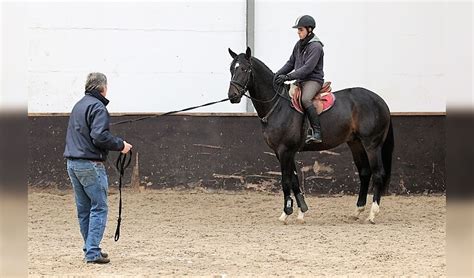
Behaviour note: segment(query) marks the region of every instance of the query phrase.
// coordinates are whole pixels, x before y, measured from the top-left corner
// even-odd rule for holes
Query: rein
[[[134,122],[157,117],[169,115],[187,111],[199,108],[216,104],[227,101],[230,99],[228,98],[217,101],[211,102],[197,106],[186,108],[179,110],[167,112],[163,114],[159,114],[148,116],[143,117],[131,120],[126,120],[118,122],[112,123],[110,124],[111,126],[115,125],[119,125],[121,124]]]
[[[116,168],[119,172],[119,215],[117,221],[117,226],[114,239],[116,241],[118,241],[120,237],[121,214],[122,212],[122,178],[124,174],[125,170],[129,165],[131,161],[132,155],[132,151],[130,150],[129,152],[124,154],[120,153],[117,159],[116,164]]]

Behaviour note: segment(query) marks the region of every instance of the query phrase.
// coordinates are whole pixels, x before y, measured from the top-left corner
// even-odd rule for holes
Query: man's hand
[[[126,154],[127,153],[129,152],[132,147],[133,146],[125,141],[123,141],[124,145],[124,147],[121,152],[122,153]]]
[[[276,77],[275,82],[277,85],[281,85],[286,81],[288,81],[292,79],[287,75],[281,74]]]
[[[272,83],[276,83],[276,79],[277,79],[279,75],[278,74],[274,74],[273,79],[272,81],[274,82]]]

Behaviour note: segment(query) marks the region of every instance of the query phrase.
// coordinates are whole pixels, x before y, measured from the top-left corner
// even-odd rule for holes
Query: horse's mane
[[[252,56],[251,59],[251,64],[261,69],[261,70],[270,72],[273,76],[273,71],[261,61],[257,58]],[[230,65],[230,69],[232,69],[237,61],[239,59],[233,59],[233,60]],[[243,54],[239,54],[239,56],[242,56],[246,54],[241,53]]]
[[[273,71],[261,61],[257,58],[255,57],[251,57],[251,60],[252,64],[257,66],[265,70],[270,72],[273,76]]]

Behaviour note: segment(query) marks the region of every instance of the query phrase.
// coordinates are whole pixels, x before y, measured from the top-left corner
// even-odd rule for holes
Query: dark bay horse
[[[293,200],[290,193],[293,191],[299,210],[297,222],[304,223],[304,214],[308,209],[300,188],[295,161],[295,154],[300,151],[317,151],[331,149],[343,143],[347,143],[351,151],[360,179],[360,189],[354,218],[358,218],[365,208],[370,179],[373,184],[373,201],[368,221],[375,224],[375,217],[379,212],[381,196],[388,186],[390,179],[394,140],[390,112],[388,107],[384,100],[376,94],[364,88],[349,88],[335,92],[336,102],[332,108],[320,115],[323,143],[305,145],[306,130],[304,116],[290,107],[287,91],[275,90],[273,84],[274,73],[262,62],[256,58],[251,56],[251,51],[248,47],[246,53],[236,54],[229,48],[229,52],[233,60],[230,67],[231,77],[228,95],[232,103],[239,103],[243,95],[248,91],[259,118],[261,119],[264,138],[269,147],[274,151],[280,163],[282,178],[282,187],[284,195],[284,208],[279,220],[286,223],[288,217],[293,211]]]

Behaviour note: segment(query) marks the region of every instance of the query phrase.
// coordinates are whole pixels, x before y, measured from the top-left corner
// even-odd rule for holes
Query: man
[[[322,137],[319,118],[316,109],[313,105],[312,100],[322,87],[324,83],[323,58],[324,58],[323,44],[313,32],[316,25],[314,18],[308,15],[304,15],[297,18],[296,22],[293,28],[297,28],[299,39],[295,45],[289,60],[286,63],[275,75],[275,83],[281,85],[286,81],[295,80],[302,86],[302,103],[311,125],[313,133],[306,138],[306,143],[322,143]]]
[[[109,131],[109,114],[105,106],[110,102],[106,99],[107,91],[107,77],[101,73],[90,73],[87,78],[85,89],[85,95],[74,107],[70,115],[67,131],[64,155],[67,160],[67,171],[73,185],[80,229],[84,242],[83,250],[86,262],[103,264],[110,262],[107,253],[102,252],[99,246],[103,236],[107,220],[108,204],[107,206],[108,179],[105,169],[104,163],[107,159],[108,151],[120,151],[125,154],[133,147],[122,139],[114,136]]]

